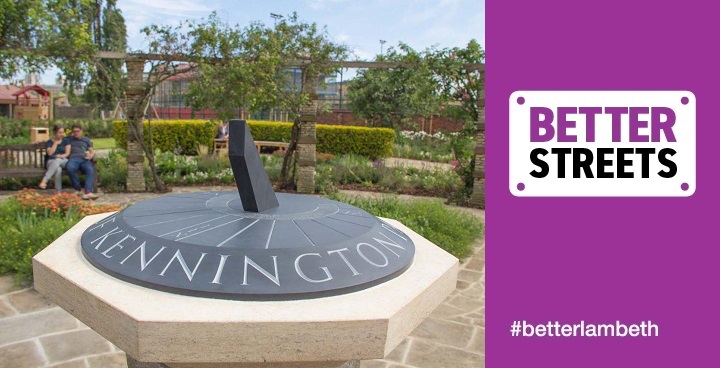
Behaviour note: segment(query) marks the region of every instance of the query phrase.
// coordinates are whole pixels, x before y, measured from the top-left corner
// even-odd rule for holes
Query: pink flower
[[[466,92],[463,96],[463,99],[469,99],[470,97],[471,96],[467,93]]]

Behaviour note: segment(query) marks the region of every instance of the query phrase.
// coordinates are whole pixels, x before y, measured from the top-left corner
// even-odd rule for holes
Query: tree
[[[101,0],[0,0],[0,77],[9,78],[22,71],[39,72],[54,64],[65,74],[66,87],[70,98],[74,97],[74,91],[76,86],[87,81],[89,72],[95,65],[93,58],[98,50],[125,51],[126,35],[124,20],[116,6],[116,0],[109,0],[105,2]],[[118,95],[123,88],[117,77],[120,73],[120,61],[104,61],[99,63],[92,80],[106,79],[108,82],[97,88],[90,87],[91,92],[110,91]]]
[[[402,67],[387,69],[371,69],[360,72],[348,88],[351,109],[357,116],[370,120],[376,125],[398,128],[408,123],[411,117],[426,116],[438,113],[450,116],[464,122],[463,134],[452,138],[453,149],[458,162],[457,171],[465,179],[466,188],[461,194],[465,199],[473,189],[475,161],[484,159],[484,153],[475,155],[467,147],[467,142],[477,134],[477,143],[481,148],[475,152],[484,152],[484,132],[479,132],[477,126],[481,118],[480,103],[484,101],[484,72],[467,66],[483,63],[486,53],[476,40],[471,40],[465,48],[430,48],[418,53],[401,42],[398,50],[390,49],[387,55],[378,56],[378,61],[390,61],[403,62]]]
[[[89,30],[82,21],[82,3],[70,0],[0,0],[0,71],[0,77],[10,78],[20,71],[39,72],[54,64],[70,77],[71,84],[79,79],[97,49],[92,43]]]
[[[92,26],[94,13],[91,0],[46,0],[46,6],[51,19],[49,23],[49,33],[53,35],[40,51],[44,51],[51,56],[53,64],[57,66],[65,77],[65,85],[68,95],[72,98],[77,87],[86,81],[88,72],[93,64],[93,57],[100,48],[94,41]]]
[[[485,52],[478,42],[472,39],[465,48],[450,48],[434,50],[428,54],[428,62],[435,75],[440,83],[440,93],[444,101],[458,103],[469,116],[464,117],[458,116],[471,123],[469,128],[472,135],[475,128],[475,123],[478,119],[480,96],[484,89],[484,82],[479,69],[466,69],[466,65],[483,63],[485,58]]]
[[[417,52],[406,44],[400,43],[397,49],[392,47],[383,55],[377,56],[376,61],[386,61],[403,62],[402,66],[389,69],[371,69],[361,70],[348,88],[348,97],[351,109],[358,117],[370,120],[373,125],[394,128],[399,128],[405,125],[415,116],[428,116],[436,112],[441,103],[440,96],[440,87],[428,62],[429,51]]]
[[[0,0],[0,78],[11,78],[18,72],[22,70],[34,71],[41,70],[49,65],[50,61],[48,56],[40,54],[35,51],[47,42],[48,33],[47,26],[49,19],[45,10],[44,3],[39,1]]]
[[[217,110],[220,118],[230,118],[239,106],[251,111],[274,108],[286,110],[293,121],[291,139],[283,162],[282,173],[282,188],[295,188],[294,169],[296,162],[296,151],[301,129],[301,116],[307,107],[318,109],[313,104],[316,88],[322,76],[336,72],[338,68],[336,61],[344,60],[347,55],[347,48],[331,41],[325,28],[320,29],[317,25],[301,22],[295,12],[279,21],[272,29],[257,21],[242,29],[225,24],[213,14],[206,23],[189,23],[193,54],[204,56],[198,59],[200,75],[191,84],[187,97],[194,109],[210,108]],[[288,64],[297,64],[301,77],[301,86],[291,83],[293,70]]]
[[[447,104],[443,107],[447,107],[446,112],[455,111],[454,117],[462,120],[466,123],[462,134],[454,139],[456,156],[458,160],[457,170],[459,175],[464,179],[465,185],[459,196],[461,201],[467,200],[472,193],[472,201],[484,208],[484,168],[485,134],[484,129],[478,129],[479,124],[484,124],[484,97],[485,79],[483,70],[465,68],[467,64],[479,64],[485,61],[485,52],[476,40],[471,40],[465,48],[456,48],[436,50],[430,54],[429,62],[441,85],[441,93]],[[474,152],[467,151],[464,141],[472,138],[476,138],[476,148]]]
[[[146,53],[161,56],[150,60],[140,57],[126,60],[128,75],[126,98],[128,127],[127,132],[127,159],[128,169],[127,190],[132,191],[145,191],[144,174],[144,157],[148,160],[154,182],[158,191],[166,191],[166,186],[157,174],[154,157],[154,150],[152,146],[152,136],[148,140],[149,144],[145,144],[143,124],[145,110],[156,87],[164,81],[173,76],[185,73],[192,73],[197,67],[197,63],[192,61],[199,57],[189,46],[188,37],[184,34],[182,24],[176,27],[151,25],[142,29],[148,40],[148,46]],[[146,79],[143,74],[149,63],[149,71]],[[176,62],[180,58],[186,62]]]
[[[97,0],[89,4],[93,12],[92,20],[90,24],[94,43],[100,51],[108,51],[125,52],[127,45],[127,33],[124,19],[121,12],[116,6],[116,0],[107,0],[103,8],[103,1]],[[84,100],[91,103],[102,104],[113,104],[122,98],[122,95],[126,88],[126,82],[122,68],[122,60],[104,59],[95,62],[90,71],[89,81],[85,89]]]

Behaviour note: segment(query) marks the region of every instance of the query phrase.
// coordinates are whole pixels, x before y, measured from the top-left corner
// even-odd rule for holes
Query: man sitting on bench
[[[98,198],[98,195],[93,193],[94,169],[91,161],[95,154],[92,143],[88,137],[83,137],[82,127],[76,124],[72,126],[72,134],[68,138],[68,142],[71,148],[69,159],[66,166],[70,180],[78,195],[85,200]],[[79,178],[78,171],[82,171],[85,176],[85,187],[83,193]]]

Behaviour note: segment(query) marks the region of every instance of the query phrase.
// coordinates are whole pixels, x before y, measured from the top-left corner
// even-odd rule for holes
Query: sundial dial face
[[[147,287],[174,293],[207,297],[248,300],[276,300],[309,298],[341,294],[367,288],[395,277],[409,267],[414,257],[415,247],[409,236],[365,211],[350,205],[318,197],[273,192],[245,121],[230,121],[229,153],[239,191],[193,193],[164,196],[137,203],[89,227],[81,238],[82,253],[95,267],[120,279]]]

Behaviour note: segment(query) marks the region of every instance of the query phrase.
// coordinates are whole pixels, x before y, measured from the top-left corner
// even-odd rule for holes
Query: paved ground
[[[8,274],[0,277],[0,368],[46,367],[79,368],[126,368],[125,354],[109,342],[60,308],[49,302],[32,288],[18,288]],[[385,359],[361,362],[361,368],[456,367],[485,367],[485,249],[484,238],[475,243],[474,255],[462,262],[456,290],[415,330]],[[95,203],[111,203],[125,205],[154,196],[146,193],[138,194],[119,193],[102,195]],[[233,187],[176,187],[175,192],[229,190]],[[472,213],[484,221],[484,210],[461,209]],[[348,192],[352,194],[369,196],[379,195],[360,192]]]

